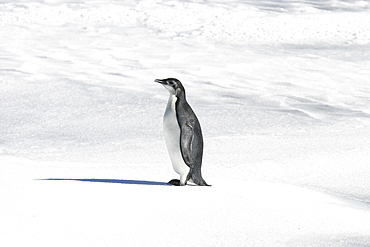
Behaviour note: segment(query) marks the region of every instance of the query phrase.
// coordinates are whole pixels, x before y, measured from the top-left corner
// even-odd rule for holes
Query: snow
[[[95,0],[37,1],[0,1],[0,246],[270,246],[370,246],[370,167],[370,84],[370,1],[302,0],[298,1],[214,0],[99,1]],[[169,93],[153,79],[176,77],[182,81],[187,91],[188,100],[201,122],[205,144],[202,174],[211,187],[188,186],[184,187],[167,186],[166,182],[177,177],[171,166],[164,142],[162,120]]]

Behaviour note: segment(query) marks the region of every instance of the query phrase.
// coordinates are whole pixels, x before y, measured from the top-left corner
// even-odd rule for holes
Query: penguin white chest
[[[164,130],[164,135],[166,144],[174,170],[184,179],[185,179],[188,174],[190,169],[185,163],[182,157],[181,149],[180,144],[180,136],[181,134],[180,127],[177,120],[176,111],[176,105],[177,97],[174,95],[170,95],[170,97],[166,109],[163,120]]]

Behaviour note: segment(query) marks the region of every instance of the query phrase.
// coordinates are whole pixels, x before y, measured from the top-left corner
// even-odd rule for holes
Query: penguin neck
[[[178,91],[180,92],[176,92],[178,93],[174,95],[177,99],[178,101],[185,102],[186,100],[186,96],[185,91]]]

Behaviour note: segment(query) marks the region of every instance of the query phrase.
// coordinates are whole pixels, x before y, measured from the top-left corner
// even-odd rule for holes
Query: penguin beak
[[[167,84],[165,80],[157,79],[155,79],[155,82],[165,85]]]
[[[155,79],[155,82],[162,84],[170,93],[170,94],[175,95],[176,93],[174,88],[173,85],[170,85],[168,79]]]

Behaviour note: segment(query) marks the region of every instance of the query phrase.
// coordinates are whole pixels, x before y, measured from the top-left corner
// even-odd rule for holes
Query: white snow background
[[[0,3],[0,246],[212,246],[370,246],[370,0],[299,0],[295,1],[249,0],[132,0],[128,1],[68,0],[7,0]],[[162,119],[169,93],[153,79],[175,77],[183,81],[189,102],[201,122],[205,144],[202,176],[212,187],[187,186],[183,187],[167,186],[166,182],[178,176],[173,170],[166,150],[162,130]]]

